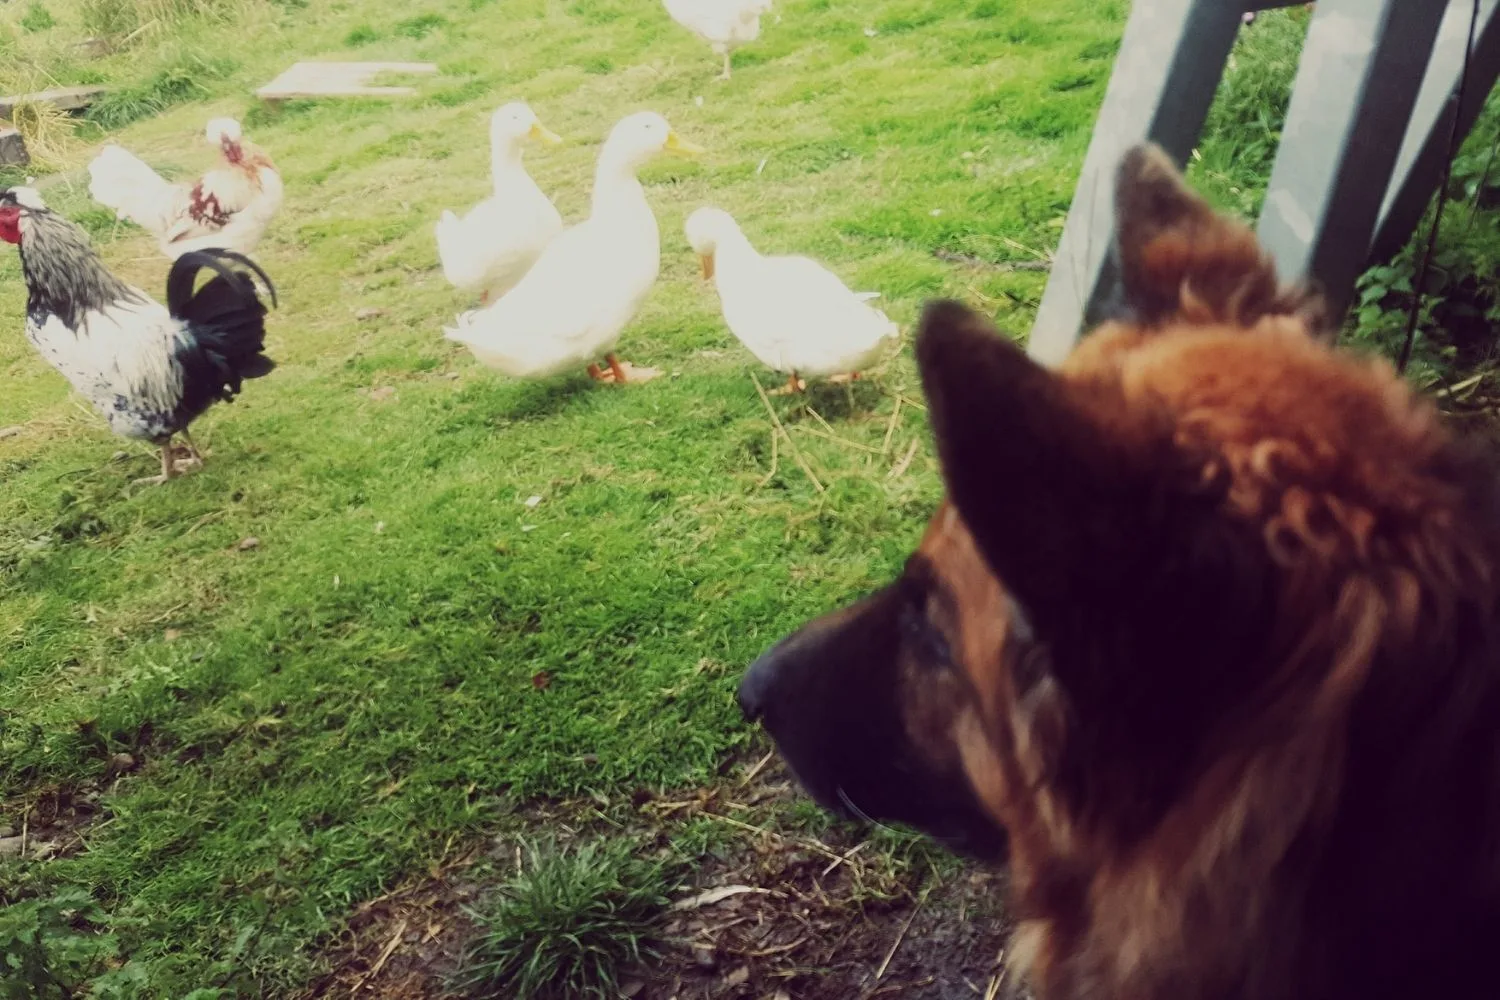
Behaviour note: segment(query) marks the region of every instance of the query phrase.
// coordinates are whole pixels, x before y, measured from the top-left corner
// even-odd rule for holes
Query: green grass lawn
[[[728,334],[680,231],[686,213],[709,202],[731,210],[763,251],[813,253],[909,327],[924,298],[951,294],[985,307],[1018,336],[1027,329],[1045,274],[1005,268],[1054,248],[1128,7],[1126,0],[784,0],[723,84],[709,49],[670,21],[657,0],[374,0],[256,5],[145,34],[134,48],[90,62],[69,46],[82,35],[75,3],[41,1],[51,25],[18,2],[0,16],[0,83],[104,81],[121,89],[97,112],[119,142],[178,177],[212,162],[200,130],[209,116],[237,115],[284,172],[288,200],[257,256],[281,287],[268,345],[281,367],[195,427],[208,467],[162,488],[131,488],[157,461],[148,448],[114,439],[22,339],[24,292],[14,251],[0,252],[0,426],[21,429],[0,442],[0,765],[7,826],[69,789],[102,788],[104,813],[45,862],[0,860],[0,900],[32,906],[75,885],[98,906],[87,924],[112,955],[94,996],[292,996],[324,967],[323,948],[359,903],[518,824],[537,801],[710,786],[751,738],[732,702],[741,666],[791,626],[887,579],[919,534],[940,493],[908,351],[871,381],[774,403],[818,484],[780,447],[750,377],[774,381]],[[598,142],[630,110],[655,109],[710,152],[698,162],[661,161],[642,174],[663,235],[663,274],[619,352],[671,377],[620,389],[574,377],[534,383],[501,379],[439,333],[466,301],[443,282],[431,232],[441,208],[465,208],[487,190],[487,113],[519,96],[567,145],[529,153],[529,170],[571,221],[584,215]],[[412,99],[255,106],[249,92],[298,58],[432,60],[442,68]],[[82,167],[102,133],[88,125],[66,143],[47,198],[90,228],[116,272],[159,292],[167,269],[148,237],[89,204]]]

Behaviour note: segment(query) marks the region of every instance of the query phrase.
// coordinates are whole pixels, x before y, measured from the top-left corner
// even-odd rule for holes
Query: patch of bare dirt
[[[473,923],[464,910],[480,893],[480,887],[465,877],[474,858],[466,857],[412,880],[392,892],[360,905],[330,949],[335,960],[332,970],[310,986],[305,998],[379,998],[383,1000],[429,1000],[450,995],[445,986],[457,968],[464,946],[473,932]]]
[[[622,975],[622,996],[632,1000],[982,1000],[1015,996],[1001,969],[1009,926],[1003,911],[1004,875],[972,866],[939,874],[918,855],[913,862],[892,857],[848,828],[837,828],[819,837],[775,830],[776,812],[799,794],[786,774],[764,757],[736,764],[737,775],[691,794],[665,799],[643,791],[630,798],[625,831],[618,812],[595,800],[534,805],[527,810],[523,826],[564,840],[629,832],[665,847],[687,818],[713,817],[735,834],[716,856],[701,858],[661,923],[661,960]],[[502,837],[483,853],[456,861],[358,909],[345,932],[329,948],[333,970],[305,993],[305,997],[410,1000],[455,997],[449,986],[474,927],[464,908],[483,898],[489,887],[474,880],[470,867],[478,860],[509,862],[517,842]]]
[[[17,858],[27,861],[44,861],[73,856],[87,849],[86,833],[89,827],[107,818],[108,811],[101,801],[106,791],[116,780],[139,767],[137,760],[129,754],[120,753],[111,758],[105,774],[99,781],[77,786],[46,785],[13,797],[0,804],[0,858]]]
[[[775,836],[758,840],[731,860],[700,872],[700,891],[681,900],[663,930],[670,944],[664,962],[640,975],[641,997],[718,1000],[786,997],[790,1000],[825,1000],[886,997],[914,1000],[969,1000],[999,995],[1006,924],[998,902],[1003,887],[999,876],[978,871],[940,882],[925,881],[919,872],[893,878],[862,862],[860,843],[788,843]]]

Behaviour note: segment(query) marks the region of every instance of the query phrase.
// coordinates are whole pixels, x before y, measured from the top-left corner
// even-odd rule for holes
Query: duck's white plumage
[[[758,37],[760,29],[760,16],[772,9],[771,0],[664,0],[667,11],[676,22],[692,31],[710,44],[712,51],[723,58],[722,80],[730,78],[730,53],[737,47]]]
[[[761,363],[782,373],[819,377],[856,372],[878,360],[899,338],[899,327],[879,310],[866,303],[878,294],[853,292],[838,277],[820,263],[803,256],[763,256],[753,247],[733,218],[718,208],[696,210],[684,224],[688,241],[705,260],[705,271],[713,276],[727,327]]]
[[[445,278],[458,289],[497,298],[514,287],[563,228],[560,213],[525,170],[522,160],[523,146],[531,138],[552,144],[561,140],[543,127],[532,110],[524,102],[512,102],[492,114],[490,128],[493,193],[461,217],[445,209],[436,227],[436,239]]]
[[[481,363],[516,377],[545,377],[592,364],[611,351],[653,285],[659,271],[660,243],[656,220],[636,176],[637,169],[653,156],[665,150],[693,152],[697,149],[679,139],[662,116],[644,111],[624,119],[613,128],[598,158],[590,218],[555,237],[520,283],[487,308],[463,314],[444,336],[466,345]]]

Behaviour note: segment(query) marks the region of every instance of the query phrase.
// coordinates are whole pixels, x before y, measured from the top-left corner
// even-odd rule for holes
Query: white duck
[[[553,145],[562,140],[543,126],[528,105],[518,100],[501,107],[491,115],[490,134],[493,193],[461,218],[446,209],[436,225],[436,239],[445,278],[459,290],[480,293],[482,301],[501,296],[514,287],[563,228],[560,213],[527,173],[522,163],[523,145],[530,139]]]
[[[787,392],[803,389],[799,376],[852,378],[886,351],[900,337],[897,325],[866,302],[879,293],[853,293],[836,275],[815,261],[803,256],[763,256],[749,242],[734,219],[724,210],[709,207],[695,210],[684,223],[687,240],[702,259],[704,278],[715,280],[725,321],[732,333],[764,364],[789,376]]]
[[[772,10],[772,0],[664,0],[667,11],[676,22],[692,31],[710,44],[712,51],[723,58],[723,70],[718,80],[729,80],[731,71],[731,52],[735,48],[758,37],[760,29],[760,16]]]
[[[622,330],[632,319],[658,276],[660,253],[659,228],[635,172],[663,150],[695,156],[702,149],[680,138],[663,117],[647,111],[627,116],[613,127],[598,157],[590,218],[555,237],[528,273],[511,291],[484,309],[459,315],[456,327],[445,329],[446,338],[465,344],[481,363],[513,376],[539,378],[584,366],[596,380],[626,382],[630,374],[612,352]],[[611,371],[603,374],[596,363],[603,356]],[[656,374],[637,369],[638,381]]]

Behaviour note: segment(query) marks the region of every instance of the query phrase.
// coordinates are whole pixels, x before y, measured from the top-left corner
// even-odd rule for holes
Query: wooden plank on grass
[[[413,88],[400,86],[375,86],[371,84],[379,74],[430,74],[438,72],[437,65],[426,63],[365,62],[298,62],[255,92],[261,99],[269,101],[326,97],[391,97],[410,96],[416,92]]]
[[[14,108],[19,104],[37,104],[46,105],[60,111],[77,111],[86,109],[109,89],[102,86],[78,86],[47,90],[30,94],[0,97],[0,118],[11,119]]]
[[[29,163],[29,155],[22,136],[15,128],[0,128],[0,166],[19,165],[25,165]]]

